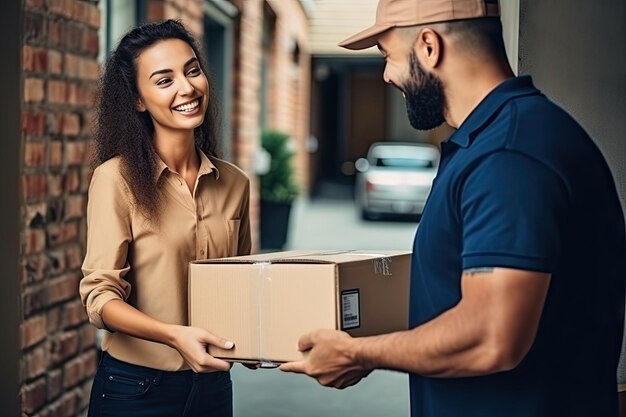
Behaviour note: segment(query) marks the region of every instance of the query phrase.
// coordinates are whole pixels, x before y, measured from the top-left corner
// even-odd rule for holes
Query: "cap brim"
[[[352,50],[362,50],[376,45],[378,40],[379,35],[393,27],[390,25],[374,25],[338,43],[338,46]]]

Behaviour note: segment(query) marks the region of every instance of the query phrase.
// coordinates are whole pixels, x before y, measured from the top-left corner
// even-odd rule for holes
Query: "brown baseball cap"
[[[376,20],[374,25],[342,41],[338,45],[345,48],[355,50],[368,48],[377,44],[377,40],[380,34],[394,27],[412,26],[458,20],[487,17],[496,17],[500,16],[498,0],[379,0],[376,15]]]

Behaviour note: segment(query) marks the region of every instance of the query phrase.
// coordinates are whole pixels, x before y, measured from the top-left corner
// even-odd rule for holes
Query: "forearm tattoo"
[[[477,268],[473,268],[465,269],[463,272],[464,275],[468,275],[472,276],[478,274],[491,273],[494,271],[494,267],[479,267]]]

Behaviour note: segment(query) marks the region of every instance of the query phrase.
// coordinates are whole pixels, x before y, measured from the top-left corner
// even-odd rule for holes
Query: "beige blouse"
[[[134,208],[129,190],[121,172],[120,158],[114,158],[96,167],[90,184],[87,214],[87,251],[82,268],[84,276],[80,284],[80,295],[91,322],[98,328],[105,328],[101,315],[104,304],[113,299],[123,300],[146,314],[166,323],[188,325],[188,263],[193,260],[249,254],[251,249],[249,217],[249,179],[240,169],[225,161],[208,157],[198,150],[201,157],[201,163],[193,194],[182,177],[168,168],[160,159],[158,172],[164,192],[164,200],[159,223],[156,227]],[[105,332],[102,348],[116,358],[126,362],[168,371],[188,369],[187,365],[176,350],[165,345],[129,336],[120,332]]]

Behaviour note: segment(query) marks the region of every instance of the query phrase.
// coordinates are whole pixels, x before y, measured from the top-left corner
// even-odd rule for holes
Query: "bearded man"
[[[616,369],[622,340],[626,259],[624,218],[614,181],[603,156],[589,136],[573,118],[543,95],[534,85],[530,76],[515,76],[507,61],[497,0],[380,0],[374,25],[340,43],[348,49],[361,49],[377,45],[386,61],[384,80],[399,88],[405,96],[410,122],[417,129],[431,129],[445,122],[457,130],[441,144],[441,162],[414,241],[411,277],[409,330],[372,337],[353,338],[341,331],[319,330],[301,337],[300,350],[309,352],[307,360],[281,365],[283,371],[307,373],[324,385],[342,388],[355,384],[375,368],[409,372],[412,417],[580,417],[617,415]]]

